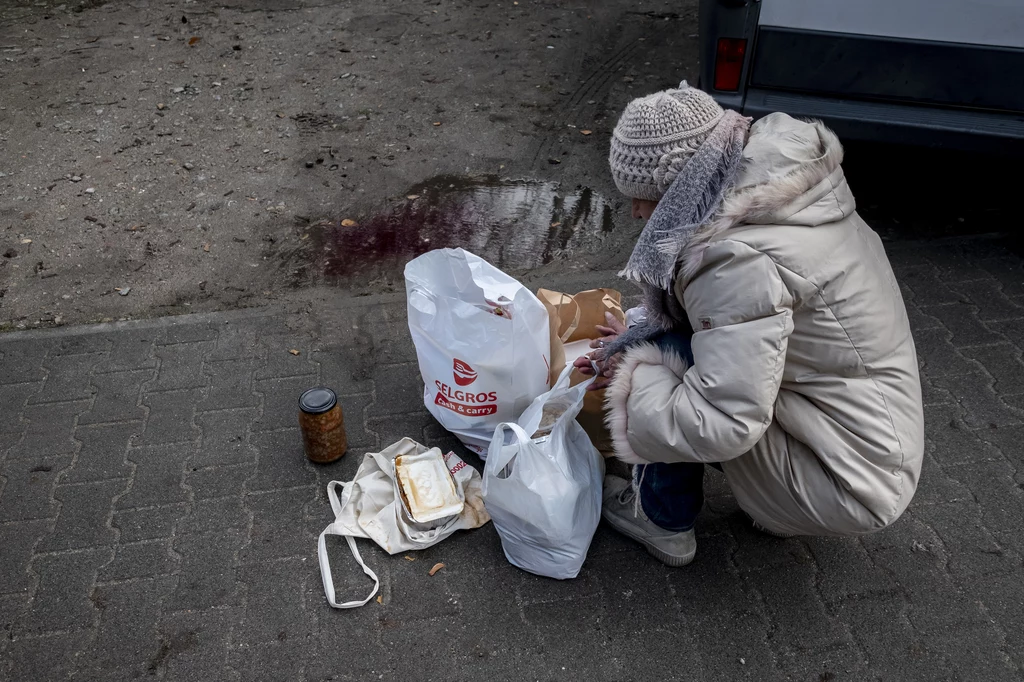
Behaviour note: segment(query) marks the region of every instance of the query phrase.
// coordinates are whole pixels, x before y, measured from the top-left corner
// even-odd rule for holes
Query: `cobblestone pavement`
[[[400,295],[295,310],[266,310],[0,335],[0,680],[77,680],[578,679],[601,680],[1014,680],[1024,667],[1024,362],[1024,272],[1020,258],[994,239],[964,239],[896,244],[891,252],[912,317],[923,370],[927,421],[927,462],[919,494],[904,518],[885,532],[858,540],[805,538],[777,540],[752,533],[717,474],[710,478],[709,504],[698,526],[699,552],[691,567],[669,570],[602,526],[580,578],[565,583],[536,578],[506,564],[492,526],[461,534],[411,558],[388,557],[363,542],[365,555],[382,577],[382,603],[336,612],[325,603],[315,556],[315,536],[331,520],[324,485],[352,475],[361,455],[407,435],[444,447],[455,446],[424,411]],[[295,423],[295,400],[301,390],[318,382],[334,386],[342,397],[352,452],[335,466],[313,466],[303,459]],[[341,541],[330,544],[339,592],[354,598],[369,589]],[[438,560],[447,566],[432,578],[427,571]],[[613,282],[594,275],[580,285]]]

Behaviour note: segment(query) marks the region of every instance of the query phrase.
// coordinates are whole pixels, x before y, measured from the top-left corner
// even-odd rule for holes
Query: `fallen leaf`
[[[166,108],[165,107],[166,105],[162,103],[159,103],[156,105],[158,110],[162,110]]]
[[[295,356],[296,356],[300,355],[300,351],[296,349],[290,349],[289,352],[291,354]]]
[[[32,243],[32,239],[26,238],[22,239],[21,238],[21,244],[30,244]]]
[[[580,131],[582,135],[591,135],[593,131],[586,129]]]
[[[416,558],[408,555],[404,556],[403,558],[406,560],[411,562],[416,561]]]
[[[350,227],[357,226],[358,224],[355,220],[349,219],[343,219],[340,224],[344,227]]]
[[[203,251],[205,252],[209,252],[210,250],[210,243],[204,243],[203,247]]]
[[[433,126],[440,126],[442,125],[441,122],[435,122],[434,121]]]
[[[378,595],[376,599],[376,602],[379,604],[383,604],[382,597],[382,595]]]
[[[197,36],[194,36],[190,38],[188,42],[189,46],[193,46],[199,42],[200,42],[201,38]]]
[[[445,563],[437,563],[429,570],[429,575],[432,576],[445,567]]]
[[[549,164],[556,165],[561,163],[560,159],[550,158],[548,160]]]
[[[411,194],[406,197],[409,200],[414,200],[418,198],[419,198],[420,195]]]
[[[558,222],[552,222],[550,226],[550,227],[555,228],[559,227],[562,223],[560,221]]]

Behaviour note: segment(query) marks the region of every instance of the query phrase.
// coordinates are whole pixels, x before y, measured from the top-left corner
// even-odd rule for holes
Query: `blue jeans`
[[[657,463],[646,465],[636,465],[632,473],[639,490],[640,503],[646,516],[658,526],[670,531],[680,532],[692,529],[704,502],[703,487],[704,465],[700,463],[683,462],[679,463]],[[674,350],[689,363],[694,363],[689,336],[670,332],[656,339],[656,343],[662,348]]]

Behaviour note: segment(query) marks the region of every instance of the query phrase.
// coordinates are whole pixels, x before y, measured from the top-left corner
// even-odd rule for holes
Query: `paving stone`
[[[659,628],[676,629],[683,626],[682,612],[676,600],[672,597],[667,568],[655,561],[643,552],[628,552],[620,554],[599,556],[588,560],[583,570],[595,573],[601,588],[603,607],[605,611],[603,623],[607,623],[611,631],[640,633],[648,628]],[[561,588],[567,592],[573,588]]]
[[[36,340],[28,341],[13,341],[8,338],[0,340],[0,349],[3,353],[4,372],[0,376],[0,384],[14,384],[30,382],[42,382],[46,377],[46,372],[43,368],[43,363],[53,342]]]
[[[374,402],[370,394],[357,395],[339,396],[338,400],[342,408],[347,439],[350,452],[371,451],[378,446],[375,434],[367,431],[365,415],[369,406]]]
[[[119,422],[144,419],[147,413],[140,405],[142,385],[153,377],[153,371],[148,369],[133,371],[95,374],[90,378],[95,398],[91,408],[80,416],[78,423],[80,425],[96,423]]]
[[[226,410],[213,412],[200,412],[196,414],[195,421],[200,427],[202,435],[200,449],[190,462],[191,466],[198,468],[231,464],[255,463],[257,456],[257,449],[250,444],[248,434],[250,426],[256,418],[257,412],[250,410]]]
[[[91,632],[72,632],[39,637],[21,638],[11,643],[7,655],[11,658],[10,680],[30,680],[34,682],[53,682],[69,680],[78,664],[77,655],[88,647],[92,636]]]
[[[93,394],[90,375],[92,369],[104,356],[94,354],[83,355],[48,357],[44,362],[44,368],[48,371],[41,390],[30,399],[31,403],[65,402],[90,399]]]
[[[114,498],[125,490],[128,481],[121,479],[69,485],[58,485],[54,487],[54,497],[61,502],[61,510],[52,534],[40,543],[38,550],[50,552],[103,546],[112,544],[115,539],[115,533],[107,524]]]
[[[932,645],[944,651],[951,666],[961,680],[988,680],[1021,679],[1021,670],[1003,652],[1000,644],[998,631],[989,625],[962,630],[958,629],[934,635],[929,639]]]
[[[157,362],[152,353],[156,330],[142,329],[123,329],[102,335],[110,340],[112,345],[105,358],[94,367],[94,374],[109,372],[122,372],[156,368]]]
[[[239,494],[248,478],[254,474],[256,467],[252,464],[240,464],[236,465],[225,465],[209,467],[201,469],[192,468],[185,476],[185,487],[192,492],[193,498],[197,500],[235,495]]]
[[[279,641],[256,644],[242,644],[238,649],[232,649],[228,661],[231,668],[237,671],[241,682],[290,682],[300,678],[302,670],[307,660],[303,647],[304,642],[296,643],[285,636]]]
[[[924,313],[938,319],[942,324],[952,335],[951,342],[954,347],[963,347],[1005,342],[1007,340],[1004,336],[989,329],[978,318],[975,307],[962,304],[936,305],[921,307]]]
[[[796,680],[825,680],[860,682],[869,678],[868,664],[859,648],[853,644],[824,648],[815,648],[809,651],[792,648],[784,651],[776,658],[776,665],[779,670],[779,679]]]
[[[309,462],[304,453],[299,429],[290,429],[285,431],[266,432],[254,434],[252,438],[252,445],[258,453],[258,462],[255,475],[246,482],[246,489],[250,491],[261,491],[314,484],[317,480],[315,464]]]
[[[164,346],[158,345],[153,351],[160,363],[156,379],[146,387],[147,391],[164,391],[203,388],[208,385],[209,379],[203,372],[203,358],[215,347],[212,342],[184,343]]]
[[[260,343],[263,348],[261,355],[265,356],[265,365],[256,372],[256,379],[262,381],[270,379],[303,377],[311,386],[317,384],[318,367],[310,358],[310,340],[294,334],[290,334],[285,337],[262,337]],[[291,350],[298,350],[299,354],[293,354]]]
[[[317,538],[304,532],[303,508],[314,495],[313,486],[246,495],[243,503],[254,514],[249,538],[251,543],[239,554],[240,563],[248,563],[290,557],[312,558]]]
[[[1024,613],[1024,581],[1019,580],[1019,574],[994,574],[982,576],[965,581],[963,586],[968,598],[982,602],[1007,640],[1007,644],[1014,653],[1017,666],[1020,667],[1024,650],[1024,630],[1020,626]]]
[[[49,531],[50,522],[43,520],[0,523],[0,547],[4,548],[0,554],[0,593],[24,593],[28,594],[35,582],[34,578],[28,571],[30,561],[33,555],[33,548]]]
[[[436,617],[427,622],[411,623],[402,619],[385,625],[381,637],[385,650],[393,652],[402,652],[400,656],[396,656],[390,661],[392,674],[395,679],[407,679],[438,680],[449,679],[453,672],[450,661],[456,656],[459,645],[454,636],[461,630],[458,618],[448,617]]]
[[[389,365],[377,368],[373,375],[374,384],[377,388],[376,401],[367,410],[368,418],[423,411],[423,383],[416,365],[404,364],[400,365]]]
[[[1006,344],[1002,345],[967,348],[963,350],[964,355],[980,363],[995,380],[994,388],[997,394],[1018,394],[1024,392],[1024,364],[1021,360],[1021,350],[1015,346]]]
[[[977,316],[981,321],[1002,320],[1016,318],[1024,318],[1024,307],[1019,306],[1006,296],[1002,289],[1002,285],[995,281],[973,281],[968,284],[955,285],[952,287],[968,300],[977,308]]]
[[[929,641],[914,630],[907,617],[907,604],[904,597],[897,592],[889,593],[870,593],[848,596],[837,602],[835,606],[838,616],[848,627],[859,646],[865,653],[872,676],[864,679],[891,680],[952,680],[956,678],[942,652]]]
[[[42,389],[42,381],[16,384],[0,384],[0,432],[23,432],[26,424],[21,419],[23,411],[28,400]]]
[[[363,609],[340,611],[325,606],[322,593],[318,604],[319,630],[312,643],[312,651],[305,665],[306,679],[320,681],[344,679],[345,674],[352,680],[372,680],[391,673],[390,663],[395,657],[394,653],[385,650],[380,642],[377,627],[379,622],[390,623],[383,614],[387,608],[372,604]],[[486,679],[486,677],[476,677],[465,675],[460,679]],[[448,680],[455,676],[450,668]],[[354,618],[344,618],[351,614]],[[493,668],[490,675],[496,672]]]
[[[963,420],[964,413],[958,406],[952,405],[925,406],[924,412],[925,420],[925,431],[930,451],[941,466],[953,466],[970,462],[1001,458],[999,450],[981,439],[978,432],[970,430]],[[992,435],[987,431],[983,434],[988,438]]]
[[[955,376],[967,374],[978,371],[977,365],[960,355],[949,340],[950,334],[944,329],[914,330],[913,334],[919,360],[923,362],[923,370],[932,380],[945,376]]]
[[[915,334],[919,331],[924,330],[942,329],[942,324],[939,319],[923,312],[917,305],[911,304],[907,304],[906,308],[911,328]]]
[[[152,615],[159,612],[161,599],[173,588],[174,578],[163,577],[120,584],[103,585],[95,588],[91,597],[100,611],[100,620],[94,641],[82,658],[78,667],[107,679],[124,679],[141,678],[151,674],[149,668],[159,644],[158,635]]]
[[[924,406],[955,403],[954,399],[948,390],[937,387],[933,381],[927,376],[921,376],[922,392],[922,398]],[[976,350],[974,349],[964,349],[967,350]]]
[[[130,442],[141,433],[143,428],[141,422],[128,422],[86,426],[81,426],[75,430],[75,437],[82,443],[73,465],[62,478],[62,483],[79,483],[130,477],[133,468],[126,462],[126,456]]]
[[[88,408],[88,403],[84,401],[71,403],[36,405],[30,405],[25,408],[23,414],[28,421],[23,439],[8,451],[8,459],[46,457],[74,453],[77,449],[77,444],[72,437],[74,426],[79,415]]]
[[[0,471],[7,482],[0,491],[0,523],[12,521],[39,519],[51,519],[57,516],[60,505],[52,499],[54,481],[71,465],[72,455],[56,457],[41,457],[37,460],[25,459],[10,459],[0,467]]]
[[[976,266],[989,273],[1000,282],[1003,293],[1009,296],[1019,296],[1024,295],[1024,267],[1019,256],[1008,254],[1004,256],[985,259],[976,261]]]
[[[263,326],[262,321],[256,321],[259,326],[248,324],[243,320],[224,321],[225,322],[216,326],[217,334],[215,349],[210,353],[207,359],[211,363],[229,360],[240,360],[262,362],[262,357],[258,342],[260,325]]]
[[[709,670],[714,670],[716,679],[727,680],[764,680],[777,678],[778,674],[774,667],[774,654],[767,642],[771,627],[761,599],[731,566],[731,557],[738,544],[728,534],[703,537],[695,561],[684,571],[669,573],[668,577],[695,648],[699,651]],[[715,608],[709,609],[705,600],[708,595],[714,595]]]
[[[255,382],[255,390],[263,396],[263,408],[262,415],[256,419],[252,427],[254,431],[261,431],[295,427],[297,423],[298,407],[298,399],[304,391],[317,385],[315,377],[306,376],[277,379],[260,380]]]
[[[940,377],[936,379],[937,385],[949,391],[965,411],[964,420],[970,428],[981,428],[998,427],[1022,423],[1024,416],[1007,407],[991,387],[991,380],[984,375],[975,373],[956,377]]]
[[[187,503],[182,503],[140,508],[130,508],[113,511],[112,526],[119,530],[119,541],[125,543],[166,538],[171,536],[175,525],[187,513]]]
[[[177,527],[177,532],[184,534],[196,534],[208,532],[212,529],[220,530],[248,528],[250,521],[250,514],[244,507],[241,496],[230,496],[226,497],[198,500],[193,502],[189,511]]]
[[[238,577],[246,585],[246,598],[245,611],[241,623],[240,637],[251,643],[280,641],[283,632],[286,638],[302,640],[316,632],[304,610],[303,580],[307,577],[315,577],[316,562],[312,560],[304,562],[299,558],[275,561],[269,561],[243,566],[238,569]]]
[[[378,446],[381,450],[407,436],[426,445],[428,440],[425,435],[426,429],[432,426],[435,422],[434,418],[422,409],[417,412],[388,417],[368,418],[366,422],[368,431],[375,434]]]
[[[199,404],[199,410],[217,410],[259,407],[260,397],[253,389],[253,376],[260,360],[253,358],[240,359],[205,363],[203,370],[208,379],[210,388],[206,396]]]
[[[331,387],[338,396],[371,393],[375,385],[372,376],[373,362],[368,356],[372,351],[372,343],[368,341],[365,345],[353,344],[330,344],[313,351],[311,355],[313,361],[319,365],[319,373],[323,384]]]
[[[793,564],[773,566],[746,574],[745,578],[764,598],[771,619],[775,626],[770,639],[779,648],[793,648],[801,650],[817,650],[840,646],[846,643],[845,635],[841,627],[832,619],[819,598],[815,586],[817,570],[813,565],[793,562]]]
[[[961,295],[952,289],[939,277],[937,269],[930,265],[920,265],[901,269],[899,280],[902,286],[909,287],[914,293],[914,301],[925,302],[932,305],[957,303],[961,302]]]
[[[926,451],[922,470],[922,476],[913,500],[914,507],[965,500],[973,500],[974,494],[970,489],[958,480],[950,476],[948,471],[939,465],[932,454]]]
[[[144,393],[143,404],[150,408],[142,441],[148,445],[194,441],[199,437],[199,430],[193,423],[195,406],[202,396],[201,391],[195,390]]]
[[[182,486],[185,464],[193,455],[196,447],[186,442],[129,449],[127,459],[135,465],[135,469],[128,492],[117,501],[117,508],[146,507],[185,501],[189,498],[187,492]]]
[[[846,538],[816,538],[806,538],[806,545],[817,567],[815,585],[822,598],[831,605],[840,600],[852,595],[868,592],[892,591],[897,588],[891,576],[873,564],[865,549],[856,539]]]
[[[147,670],[152,675],[163,675],[163,679],[174,680],[192,680],[201,681],[226,679],[225,670],[229,637],[238,616],[233,610],[211,609],[177,613],[162,617],[159,628],[159,645],[155,648]]]
[[[177,562],[169,551],[169,540],[152,540],[133,543],[118,543],[113,561],[99,571],[97,578],[98,582],[121,581],[172,574],[177,567]]]
[[[87,629],[93,627],[98,608],[91,597],[96,571],[111,559],[113,549],[106,548],[35,556],[30,569],[39,576],[38,586],[23,623],[18,629],[18,635],[41,634],[54,631]]]
[[[165,612],[198,610],[231,605],[240,602],[240,585],[235,579],[234,556],[246,541],[245,534],[239,530],[218,530],[200,535],[180,535],[174,539],[173,549],[181,558],[178,583],[174,592],[165,602]]]
[[[950,468],[947,473],[956,478],[968,487],[979,504],[983,524],[985,528],[995,539],[1001,545],[1020,555],[1024,555],[1024,541],[1019,530],[1024,527],[1024,487],[1017,484],[1014,480],[1015,468],[1009,463],[1002,460],[994,460]]]
[[[966,582],[977,576],[1011,573],[1021,570],[1020,556],[1011,556],[995,541],[982,523],[979,506],[971,500],[961,502],[927,506],[915,509],[915,516],[930,526],[940,538],[948,555],[948,569],[953,576]]]

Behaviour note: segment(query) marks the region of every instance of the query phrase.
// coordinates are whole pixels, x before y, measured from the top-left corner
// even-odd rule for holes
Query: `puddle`
[[[613,229],[613,203],[585,187],[561,193],[559,183],[528,180],[504,180],[494,177],[438,176],[408,189],[406,194],[417,198],[406,199],[380,214],[358,218],[356,226],[342,226],[339,220],[312,230],[314,268],[328,281],[400,277],[407,261],[429,250],[446,247],[462,247],[486,259],[498,267],[513,272],[531,269],[552,261],[560,254],[578,249],[591,249]]]

